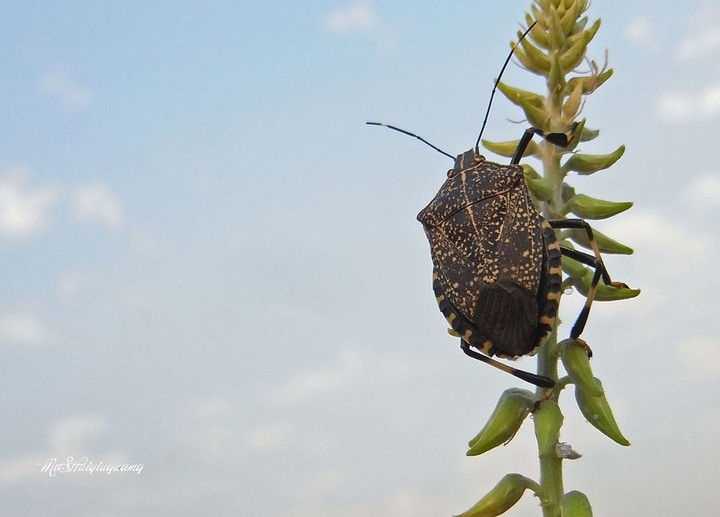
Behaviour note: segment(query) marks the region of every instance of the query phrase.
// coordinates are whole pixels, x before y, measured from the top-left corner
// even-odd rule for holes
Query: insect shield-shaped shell
[[[489,354],[512,358],[532,352],[544,338],[552,327],[557,309],[557,298],[548,298],[548,290],[559,291],[560,273],[560,256],[554,232],[540,217],[533,203],[520,165],[502,165],[488,161],[471,150],[456,158],[454,168],[434,199],[417,215],[430,242],[434,271],[433,287],[441,310],[454,330],[469,344]],[[548,248],[553,248],[552,265],[548,260]]]

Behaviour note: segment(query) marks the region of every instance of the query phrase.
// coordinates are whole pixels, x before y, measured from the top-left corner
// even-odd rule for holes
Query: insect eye
[[[453,169],[449,169],[447,173],[447,176],[448,178],[452,178],[454,175],[454,171]]]

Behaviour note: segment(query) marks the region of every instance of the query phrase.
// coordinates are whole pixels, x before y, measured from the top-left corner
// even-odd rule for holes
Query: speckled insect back
[[[372,121],[367,124],[383,126],[416,138],[454,161],[454,167],[436,196],[418,215],[429,241],[434,268],[433,289],[440,309],[452,328],[461,337],[461,348],[465,354],[540,387],[553,388],[556,382],[548,377],[516,369],[491,358],[497,356],[510,359],[533,354],[554,328],[562,289],[562,256],[594,269],[584,305],[569,335],[591,356],[591,349],[580,337],[586,323],[599,281],[614,288],[628,288],[624,283],[612,282],[605,268],[591,227],[583,219],[562,219],[544,220],[539,214],[529,190],[520,161],[534,136],[539,136],[554,146],[566,148],[583,136],[576,122],[567,122],[564,132],[549,132],[537,127],[527,128],[516,147],[510,164],[504,165],[488,161],[478,151],[495,91],[516,47],[512,48],[495,83],[480,132],[474,148],[456,157],[440,149],[418,135],[390,125]],[[567,229],[584,235],[592,255],[558,244],[555,229]],[[534,28],[534,23],[519,37],[519,43]]]
[[[470,345],[489,355],[511,358],[533,353],[553,328],[560,300],[562,275],[560,251],[554,231],[538,213],[524,179],[522,166],[516,164],[504,165],[491,162],[471,150],[456,158],[454,169],[448,171],[448,178],[435,197],[418,215],[429,240],[434,267],[433,287],[439,307],[453,329]]]

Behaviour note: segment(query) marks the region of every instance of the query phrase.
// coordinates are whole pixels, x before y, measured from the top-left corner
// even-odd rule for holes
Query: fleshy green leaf
[[[512,87],[500,82],[498,85],[498,89],[512,102],[517,105],[521,105],[521,100],[524,102],[544,110],[545,108],[545,98],[541,95],[528,91]]]
[[[568,44],[573,45],[583,38],[587,38],[588,43],[593,39],[601,25],[601,20],[597,19],[593,25],[585,31],[579,32],[568,38]]]
[[[620,254],[629,255],[633,253],[633,249],[612,239],[604,234],[593,228],[593,236],[600,252],[611,254]],[[568,233],[569,238],[579,245],[589,250],[592,249],[589,242],[586,231],[581,230],[569,230]]]
[[[554,400],[547,400],[542,403],[539,409],[533,413],[533,419],[539,454],[542,456],[555,454],[555,447],[558,442],[560,433],[564,418],[558,405]]]
[[[536,27],[541,30],[547,35],[547,29],[548,27],[545,18],[544,14],[541,9],[532,3],[531,8],[533,15],[533,19],[537,21]]]
[[[532,167],[526,164],[522,164],[524,171],[526,182],[535,200],[546,201],[551,198],[554,190],[554,185],[552,181],[539,175]]]
[[[589,35],[586,31],[580,40],[575,43],[565,52],[564,52],[560,58],[561,63],[564,70],[572,70],[580,64],[585,56],[587,45],[589,41]]]
[[[578,16],[578,12],[579,6],[578,2],[571,2],[573,3],[569,6],[566,5],[568,8],[562,16],[560,22],[562,30],[566,34],[571,34],[576,21]]]
[[[535,395],[528,390],[516,388],[510,388],[503,393],[487,423],[483,428],[469,443],[470,448],[467,452],[467,456],[476,456],[508,442],[514,437],[535,403]]]
[[[566,85],[565,74],[565,70],[561,62],[559,53],[554,53],[549,72],[547,75],[547,83],[549,88],[553,91],[561,92]]]
[[[596,286],[595,301],[615,301],[633,298],[639,295],[641,291],[640,289],[633,289],[622,287],[614,287],[605,285],[602,281]],[[583,296],[587,296],[591,284],[593,273],[588,269],[582,278],[573,280],[573,285]]]
[[[574,339],[565,339],[559,345],[563,364],[570,378],[575,385],[592,396],[598,396],[602,395],[602,391],[595,382],[586,349],[578,344]]]
[[[586,141],[590,141],[594,139],[599,135],[600,131],[587,128],[583,128],[582,135],[581,133],[580,141],[584,142]]]
[[[604,434],[619,444],[625,446],[631,445],[630,443],[622,434],[616,422],[611,409],[604,394],[598,396],[594,396],[584,391],[576,385],[575,394],[579,409],[588,422]],[[602,384],[597,378],[595,380],[599,389],[602,390]]]
[[[498,484],[475,505],[465,512],[455,517],[495,517],[503,514],[518,502],[526,490],[530,489],[536,492],[540,492],[542,490],[536,482],[526,477],[516,473],[505,475]]]
[[[529,123],[536,128],[545,128],[549,117],[545,109],[544,108],[540,108],[522,99],[518,99],[518,103],[523,110]]]
[[[609,69],[597,74],[593,74],[589,76],[575,77],[569,80],[568,84],[574,88],[574,83],[579,82],[582,84],[583,90],[583,94],[587,95],[592,93],[608,79],[613,75],[613,69]]]
[[[584,29],[587,25],[588,19],[588,17],[584,17],[582,18],[576,22],[573,28],[573,34],[578,33],[584,30]],[[582,10],[580,11],[584,10],[584,6]]]
[[[572,491],[565,494],[562,501],[562,508],[561,513],[562,517],[593,517],[592,509],[588,499],[582,492],[576,491]]]
[[[483,147],[492,152],[501,156],[512,157],[516,150],[520,140],[501,142],[493,142],[485,140],[482,140]],[[538,154],[539,146],[533,141],[531,141],[528,146],[523,156],[533,156]]]
[[[601,170],[608,168],[621,158],[625,150],[625,146],[621,145],[617,150],[609,154],[601,155],[575,154],[569,158],[563,167],[564,172],[573,171],[577,172],[581,175],[589,175]]]
[[[587,274],[587,270],[585,266],[578,262],[568,257],[562,256],[562,271],[566,274],[571,278],[576,279],[580,279]]]
[[[523,39],[520,43],[527,58],[533,67],[532,69],[540,72],[543,74],[547,73],[550,69],[550,60],[547,54],[526,39]]]
[[[620,213],[632,207],[633,202],[614,202],[592,198],[583,194],[577,194],[566,203],[565,209],[583,219],[603,219],[611,217]]]
[[[550,40],[552,44],[552,48],[557,50],[565,48],[567,44],[566,31],[563,26],[560,15],[556,9],[550,8],[551,22]]]
[[[579,109],[582,98],[582,84],[576,84],[576,88],[572,92],[566,101],[563,106],[563,116],[568,120],[573,120],[577,114]]]
[[[543,29],[538,22],[530,31],[529,35],[535,43],[544,48],[547,49],[549,48],[549,41],[547,32]],[[532,25],[534,21],[533,17],[528,13],[526,13],[526,22],[528,26]]]

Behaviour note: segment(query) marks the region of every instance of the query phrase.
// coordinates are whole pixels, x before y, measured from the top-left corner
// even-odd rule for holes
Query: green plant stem
[[[564,493],[562,465],[562,460],[556,453],[559,440],[559,431],[562,424],[562,415],[558,410],[555,425],[557,432],[553,437],[553,442],[551,447],[541,450],[539,442],[538,447],[540,467],[540,484],[543,492],[542,505],[544,517],[560,517],[562,501]],[[544,217],[554,219],[559,217],[559,209],[562,205],[562,187],[564,175],[560,166],[560,160],[562,153],[558,148],[545,142],[545,150],[543,163],[544,177],[552,181],[554,196],[547,203],[543,203],[542,210]],[[538,374],[558,381],[558,364],[559,356],[557,342],[557,330],[558,321],[556,327],[538,353]],[[547,95],[549,111],[554,124],[560,117],[562,99],[552,94],[551,87]],[[555,392],[551,395],[550,399],[556,402],[560,391],[557,386]]]
[[[540,456],[540,483],[544,497],[542,504],[543,513],[544,517],[560,517],[563,492],[562,459],[555,455],[552,456],[548,455],[546,457]]]
[[[558,413],[559,417],[555,424],[558,432],[553,438],[554,444],[546,450],[541,450],[538,443],[540,470],[540,483],[542,491],[541,505],[544,517],[560,517],[561,505],[564,492],[562,469],[562,460],[556,453],[556,448],[559,441],[559,430],[562,424],[562,415]],[[538,352],[538,374],[552,378],[557,382],[558,378],[558,354],[556,333],[554,331]],[[550,400],[557,401],[559,389],[551,395]],[[535,425],[538,426],[538,420],[535,420]]]

